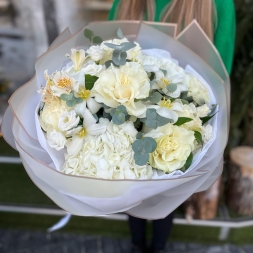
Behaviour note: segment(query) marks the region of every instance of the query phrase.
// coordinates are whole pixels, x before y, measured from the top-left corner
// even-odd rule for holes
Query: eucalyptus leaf
[[[165,76],[167,74],[167,70],[161,69],[160,69],[163,73]]]
[[[122,48],[122,46],[121,45],[117,45],[112,43],[105,43],[103,44],[110,48],[118,50],[121,50]]]
[[[78,104],[83,102],[83,99],[81,98],[75,98],[75,103]]]
[[[141,139],[143,135],[143,133],[142,132],[138,132],[136,136],[136,139]]]
[[[84,36],[89,39],[91,40],[93,38],[94,34],[92,30],[86,29],[84,31]]]
[[[158,103],[158,101],[159,103],[162,98],[162,95],[158,92],[154,92],[156,93],[153,93],[150,99],[150,102],[154,104]]]
[[[203,141],[201,133],[197,131],[194,131],[194,135],[196,139],[201,145],[203,148]]]
[[[149,160],[149,154],[145,153],[146,154],[141,154],[135,153],[134,156],[135,163],[140,166],[142,166],[146,165]]]
[[[65,101],[68,101],[68,96],[69,98],[68,94],[61,94],[60,98]]]
[[[69,107],[73,107],[76,103],[74,99],[70,100],[69,99],[66,103],[67,106]]]
[[[155,140],[153,138],[149,137],[145,137],[141,140],[143,140],[146,153],[151,153],[155,151],[156,150],[157,144]]]
[[[85,76],[85,87],[87,90],[91,90],[93,87],[95,82],[96,82],[98,78],[97,76],[93,76],[88,74],[86,75]]]
[[[123,39],[124,37],[122,30],[119,28],[118,27],[117,34],[118,38]]]
[[[103,41],[101,37],[97,36],[95,36],[95,38],[94,36],[92,40],[94,44],[101,44]]]
[[[179,117],[176,123],[174,123],[174,125],[179,126],[183,125],[185,123],[189,122],[193,120],[192,118],[183,117]]]
[[[137,46],[135,45],[137,44],[130,42],[122,42],[124,43],[120,43],[122,44],[120,45],[122,49],[120,50],[124,52],[125,52]]]
[[[132,145],[132,148],[135,153],[138,153],[141,154],[146,152],[143,150],[143,141],[140,139],[138,139],[134,141]]]
[[[174,121],[172,119],[166,118],[159,115],[157,115],[158,124],[159,128],[161,126],[163,126],[169,123],[172,123]]]
[[[177,84],[173,83],[170,84],[166,87],[168,91],[172,93],[177,90]]]
[[[108,69],[111,65],[112,63],[113,65],[113,61],[111,60],[109,60],[105,62],[106,69],[107,67]]]
[[[96,120],[97,123],[98,121],[98,116],[96,114],[92,114],[93,116]]]

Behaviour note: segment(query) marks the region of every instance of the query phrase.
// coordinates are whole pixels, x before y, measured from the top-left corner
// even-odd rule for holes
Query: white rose
[[[149,161],[151,166],[165,172],[172,172],[183,167],[187,159],[190,154],[194,149],[194,140],[195,142],[194,132],[181,127],[176,126],[169,124],[160,127],[155,130],[153,130],[146,135],[155,139],[157,143],[157,148],[152,154],[151,152]],[[157,133],[161,133],[160,137],[157,138]]]
[[[47,134],[47,139],[49,146],[57,150],[59,150],[63,149],[66,143],[66,139],[64,135],[62,133],[55,131],[57,130],[51,130],[53,131],[48,131]]]
[[[104,54],[104,49],[99,46],[91,46],[87,51],[87,52],[90,56],[91,59],[96,62],[97,61],[101,60],[103,58]]]
[[[203,103],[208,103],[210,99],[209,96],[207,88],[201,83],[201,81],[194,76],[190,74],[186,74],[185,77],[184,82],[188,87],[188,94],[187,94],[189,97],[192,96],[194,101],[198,104],[201,105],[205,104]]]
[[[97,65],[96,63],[92,62],[93,63],[89,62],[91,63],[89,64],[81,70],[86,74],[88,74],[94,76],[98,76],[101,71],[103,70],[103,66],[101,65]]]
[[[143,68],[137,63],[127,63],[127,64],[118,68],[112,66],[100,74],[99,79],[95,83],[92,91],[96,101],[100,103],[103,103],[108,106],[115,108],[121,105],[125,106],[129,114],[138,117],[144,114],[146,110],[146,106],[141,102],[136,102],[135,99],[140,99],[145,98],[149,96],[150,86],[149,80],[147,74]]]
[[[63,131],[67,131],[77,126],[80,120],[79,115],[77,118],[76,116],[76,112],[73,110],[69,112],[65,112],[61,114],[59,118],[58,125],[59,129]]]

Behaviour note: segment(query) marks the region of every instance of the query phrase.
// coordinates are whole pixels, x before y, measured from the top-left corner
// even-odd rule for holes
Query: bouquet
[[[2,130],[7,141],[18,150],[26,170],[36,185],[65,210],[78,215],[101,215],[125,211],[130,214],[144,218],[155,219],[164,217],[193,193],[208,188],[221,173],[223,152],[227,138],[229,91],[224,85],[229,86],[229,81],[221,61],[210,42],[206,38],[195,21],[181,34],[181,41],[192,46],[193,35],[188,43],[190,33],[195,32],[204,41],[205,49],[212,53],[212,64],[219,68],[217,73],[193,52],[170,36],[173,25],[168,24],[166,34],[162,25],[136,22],[105,22],[91,24],[73,36],[69,36],[69,30],[64,31],[46,53],[39,58],[36,64],[36,76],[30,82],[19,89],[10,99],[10,107],[5,114]],[[163,32],[153,28],[159,26]],[[150,42],[150,36],[155,39]]]

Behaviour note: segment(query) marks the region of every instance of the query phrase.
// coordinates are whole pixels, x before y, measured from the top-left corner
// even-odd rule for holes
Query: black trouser
[[[152,221],[153,225],[153,235],[152,239],[151,248],[154,250],[164,250],[166,243],[168,237],[170,233],[172,227],[173,213],[172,213],[163,219],[156,220]],[[140,248],[146,249],[146,239],[145,235],[146,221],[145,219],[136,218],[131,216],[129,216],[129,221],[130,229],[132,237],[132,243]]]

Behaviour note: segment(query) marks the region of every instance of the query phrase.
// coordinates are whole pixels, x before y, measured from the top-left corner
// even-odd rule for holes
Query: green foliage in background
[[[246,145],[253,146],[253,0],[235,0],[237,24],[237,30],[235,52],[233,70],[231,76],[231,111],[230,134],[227,150],[228,151],[232,148],[241,145]]]

